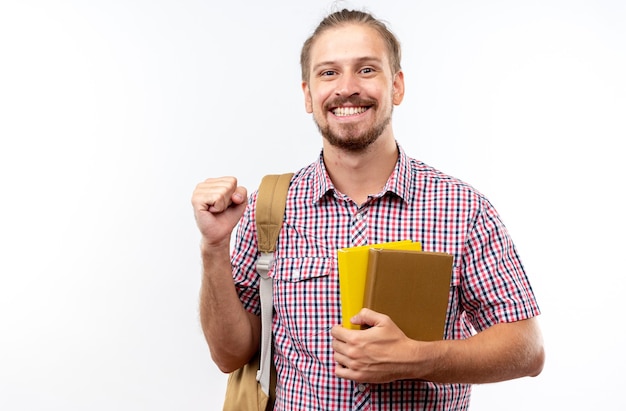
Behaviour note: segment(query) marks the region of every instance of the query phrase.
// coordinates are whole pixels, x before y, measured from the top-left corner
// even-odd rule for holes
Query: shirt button
[[[359,213],[356,215],[356,219],[359,221],[362,221],[364,217],[363,216],[361,213]]]
[[[365,391],[366,390],[366,386],[363,384],[359,384],[357,388],[360,393],[361,391],[361,393]]]

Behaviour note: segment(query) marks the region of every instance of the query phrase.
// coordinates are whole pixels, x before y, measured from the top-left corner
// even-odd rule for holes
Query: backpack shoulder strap
[[[259,251],[264,252],[274,252],[276,249],[276,244],[283,221],[287,193],[293,173],[288,173],[279,175],[268,175],[264,176],[259,187],[256,208],[256,225]]]
[[[283,222],[288,190],[293,172],[279,175],[267,175],[263,178],[258,191],[256,207],[256,222],[258,247],[261,254],[257,262],[256,269],[260,277],[261,327],[261,346],[259,364],[259,369],[257,373],[257,380],[260,384],[262,391],[272,399],[274,388],[270,386],[272,382],[271,374],[272,370],[271,351],[271,328],[273,312],[272,294],[273,288],[273,280],[267,275],[273,263],[277,240]]]

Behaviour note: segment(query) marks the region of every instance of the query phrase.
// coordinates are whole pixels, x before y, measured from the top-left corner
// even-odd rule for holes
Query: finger
[[[235,202],[239,204],[246,200],[246,191],[244,187],[238,188],[236,178],[232,177],[221,177],[219,178],[210,178],[197,185],[192,197],[192,203],[197,211],[209,211],[213,213],[219,213],[225,211],[233,202],[233,197],[235,197]],[[237,193],[236,197],[233,193]]]
[[[237,186],[231,197],[231,201],[234,203],[238,205],[247,202],[247,191],[245,187],[241,186]]]
[[[336,364],[336,368],[341,369],[347,369],[348,367],[346,364],[348,363],[349,359],[341,354],[335,353],[334,355],[334,359]]]
[[[220,212],[226,209],[230,204],[230,200],[225,196],[229,195],[222,189],[217,187],[207,186],[201,183],[196,189],[192,197],[192,204],[195,210],[202,212],[208,211],[215,212]]]
[[[342,343],[346,343],[349,337],[350,331],[352,330],[349,330],[340,325],[336,325],[331,328],[330,335],[337,341]]]

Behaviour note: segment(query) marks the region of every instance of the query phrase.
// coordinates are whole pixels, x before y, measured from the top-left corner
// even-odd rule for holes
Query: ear
[[[314,112],[313,111],[311,95],[308,83],[303,81],[302,84],[302,88],[304,95],[306,112],[310,114]]]
[[[393,104],[398,105],[402,102],[404,94],[405,89],[403,72],[401,70],[395,74],[393,84]]]

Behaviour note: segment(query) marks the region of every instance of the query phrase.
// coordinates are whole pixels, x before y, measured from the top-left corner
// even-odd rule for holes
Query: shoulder
[[[451,175],[421,161],[413,158],[407,158],[407,162],[412,185],[419,188],[433,190],[437,192],[442,190],[458,192],[479,200],[486,200],[485,196],[471,184],[457,177]]]
[[[332,183],[328,176],[320,155],[318,160],[296,171],[292,177],[288,196],[290,201],[304,201],[314,203],[324,196],[332,187]]]

